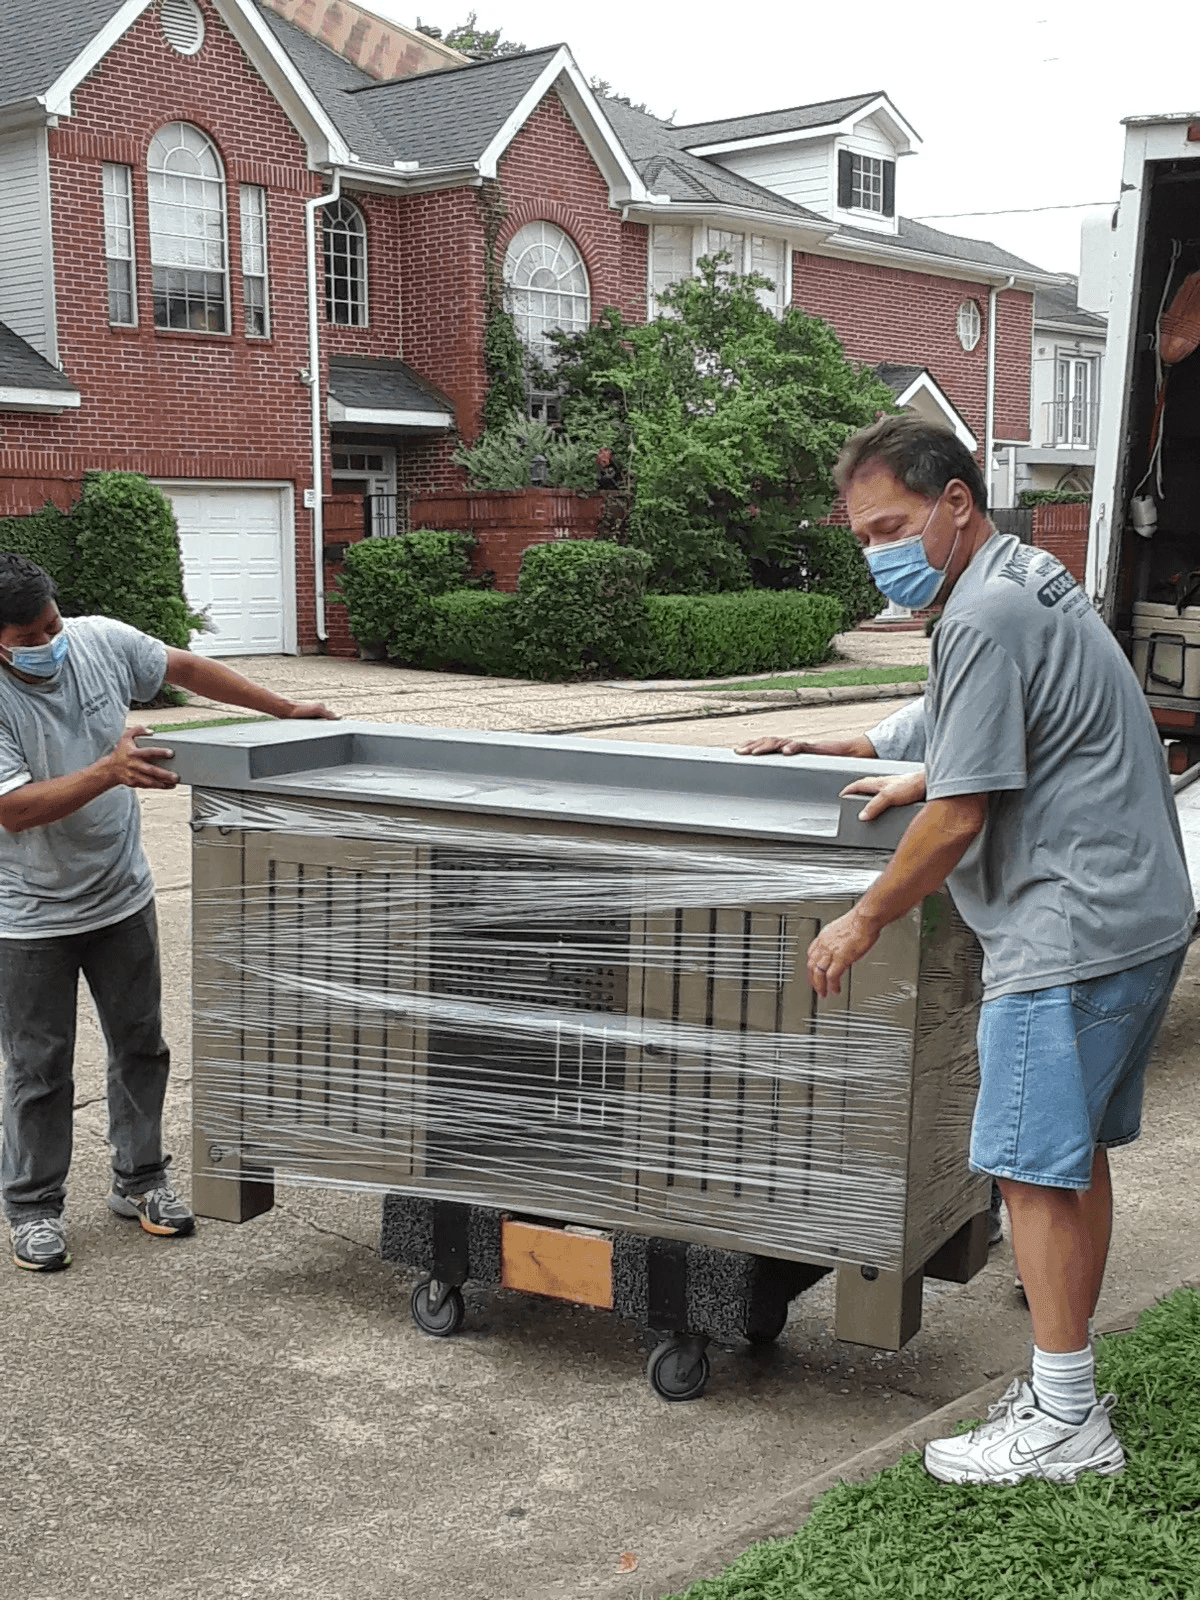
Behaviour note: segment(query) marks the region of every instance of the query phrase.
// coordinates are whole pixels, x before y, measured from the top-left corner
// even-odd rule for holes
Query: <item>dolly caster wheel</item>
[[[704,1340],[698,1338],[676,1337],[667,1339],[652,1352],[647,1365],[647,1377],[654,1392],[666,1401],[679,1402],[699,1399],[705,1391],[711,1371]]]
[[[461,1292],[457,1287],[444,1285],[432,1279],[417,1283],[411,1298],[411,1312],[414,1323],[423,1333],[435,1337],[450,1337],[459,1331],[464,1321],[465,1307]]]

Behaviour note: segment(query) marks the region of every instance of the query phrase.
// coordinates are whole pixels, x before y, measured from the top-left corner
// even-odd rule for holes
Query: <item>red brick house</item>
[[[884,94],[683,129],[595,96],[562,45],[480,64],[342,0],[62,0],[5,0],[0,30],[0,515],[72,500],[84,471],[98,467],[145,471],[171,495],[180,525],[189,595],[219,626],[196,645],[226,655],[321,648],[326,640],[324,526],[345,493],[395,495],[401,518],[412,494],[459,484],[451,457],[457,438],[477,435],[487,382],[483,348],[489,306],[501,292],[532,348],[550,326],[583,327],[610,303],[632,319],[652,314],[655,294],[716,248],[773,279],[772,306],[794,302],[834,323],[851,357],[880,366],[903,403],[947,418],[976,449],[1028,438],[1031,291],[1051,278],[998,250],[896,217],[896,164],[917,139]]]

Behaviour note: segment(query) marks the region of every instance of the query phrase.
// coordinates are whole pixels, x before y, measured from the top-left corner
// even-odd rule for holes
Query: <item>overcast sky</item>
[[[774,0],[742,5],[623,0],[578,7],[537,0],[421,0],[419,12],[401,0],[364,0],[370,8],[412,26],[419,18],[446,30],[477,6],[480,23],[530,47],[566,41],[587,77],[599,77],[662,117],[690,123],[883,89],[923,139],[918,152],[899,163],[897,208],[947,231],[993,241],[1054,272],[1078,270],[1079,209],[1023,215],[944,217],[940,214],[1112,201],[1118,193],[1124,116],[1159,111],[1200,111],[1200,6],[1193,0],[1104,0],[1092,5],[1051,0],[1015,0],[992,8],[933,0],[906,7],[894,0],[786,4]]]

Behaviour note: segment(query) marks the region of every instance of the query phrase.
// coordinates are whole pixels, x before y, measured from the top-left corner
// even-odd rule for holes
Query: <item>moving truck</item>
[[[1099,424],[1086,579],[1089,595],[1134,662],[1169,752],[1172,771],[1180,772],[1200,762],[1200,351],[1200,113],[1128,118],[1120,200],[1103,248],[1110,283],[1108,348]],[[1080,300],[1085,304],[1087,264],[1086,238]]]

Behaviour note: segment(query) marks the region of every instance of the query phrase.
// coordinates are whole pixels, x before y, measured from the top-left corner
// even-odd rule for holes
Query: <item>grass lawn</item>
[[[719,1577],[688,1587],[685,1600],[1043,1600],[1196,1600],[1200,1595],[1200,1293],[1182,1289],[1144,1314],[1133,1332],[1098,1342],[1098,1392],[1115,1391],[1120,1399],[1112,1420],[1127,1453],[1126,1472],[1114,1480],[1087,1474],[1073,1488],[1032,1481],[1013,1487],[947,1487],[928,1477],[915,1453],[862,1485],[841,1485],[822,1496],[805,1526],[790,1538],[752,1547]]]
[[[922,664],[793,674],[773,678],[724,684],[705,692],[747,691],[751,693],[764,690],[925,682],[928,676],[928,666]]]

